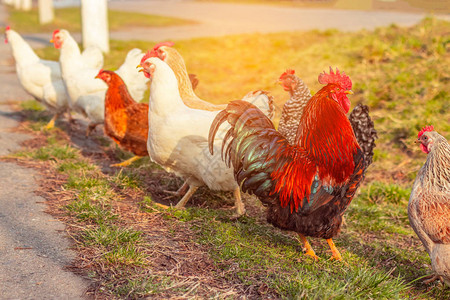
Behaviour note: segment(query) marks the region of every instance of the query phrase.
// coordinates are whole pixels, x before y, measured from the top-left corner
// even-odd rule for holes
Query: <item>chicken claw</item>
[[[314,260],[318,261],[319,259],[319,258],[315,253],[311,246],[304,235],[299,233],[298,234],[300,238],[303,243],[303,251],[305,251],[305,255],[312,257]]]

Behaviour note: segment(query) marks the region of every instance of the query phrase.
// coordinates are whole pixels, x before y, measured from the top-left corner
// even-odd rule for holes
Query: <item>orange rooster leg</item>
[[[328,239],[327,240],[327,241],[329,245],[332,252],[332,257],[329,259],[332,259],[340,261],[342,260],[342,257],[340,253],[336,247],[332,239],[332,238]]]
[[[135,161],[140,159],[143,156],[135,156],[127,160],[120,163],[109,165],[112,167],[124,167],[128,166]]]
[[[319,258],[315,253],[305,236],[299,233],[298,234],[300,238],[303,243],[303,251],[305,251],[305,255],[311,256],[311,257],[317,261]]]

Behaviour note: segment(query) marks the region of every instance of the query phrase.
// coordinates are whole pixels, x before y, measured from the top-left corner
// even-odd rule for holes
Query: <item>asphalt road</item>
[[[314,9],[270,6],[266,5],[251,5],[185,1],[155,0],[138,1],[133,0],[113,0],[108,3],[110,9],[176,17],[197,21],[199,24],[180,27],[154,28],[130,28],[130,30],[110,33],[113,39],[131,40],[138,39],[156,41],[169,39],[173,40],[199,37],[216,36],[245,33],[262,33],[317,29],[322,30],[334,28],[344,31],[356,31],[364,28],[370,29],[395,23],[401,26],[411,26],[421,20],[426,15],[422,13],[411,13],[380,11],[366,11],[331,9]],[[439,17],[450,19],[449,15]]]
[[[62,233],[65,225],[44,212],[46,208],[44,199],[33,193],[38,187],[39,177],[33,169],[21,167],[13,163],[0,161],[0,299],[83,299],[84,294],[90,282],[64,269],[74,260],[76,254],[70,250],[70,242]],[[21,149],[21,143],[32,137],[13,130],[20,125],[20,118],[9,104],[32,98],[22,88],[19,83],[15,71],[14,62],[9,45],[2,42],[0,46],[0,81],[1,85],[0,100],[0,155],[6,155]],[[6,16],[3,5],[0,5],[0,27],[4,22]]]

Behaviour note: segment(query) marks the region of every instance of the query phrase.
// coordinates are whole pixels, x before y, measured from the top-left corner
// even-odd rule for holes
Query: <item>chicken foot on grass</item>
[[[43,129],[45,130],[49,130],[53,128],[54,128],[56,119],[59,117],[59,113],[56,113],[52,118]]]
[[[188,201],[196,191],[199,188],[196,186],[189,186],[189,189],[183,197],[176,205],[175,207],[178,208],[184,208],[184,207]]]
[[[327,240],[327,241],[329,245],[332,252],[332,257],[329,259],[333,260],[342,261],[342,257],[340,253],[334,243],[332,239],[332,238],[328,239]]]
[[[109,166],[114,167],[124,167],[128,166],[134,162],[135,161],[136,161],[143,157],[142,156],[138,156],[136,155],[131,158],[120,163],[112,164]]]
[[[298,233],[299,236],[303,244],[303,250],[305,251],[305,255],[307,255],[311,257],[316,260],[320,259],[319,258],[315,253],[308,241],[304,235],[300,233]]]

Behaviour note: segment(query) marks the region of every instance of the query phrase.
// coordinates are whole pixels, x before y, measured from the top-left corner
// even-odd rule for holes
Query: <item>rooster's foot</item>
[[[312,258],[316,261],[320,260],[319,259],[319,257],[315,254],[314,250],[310,249],[311,250],[307,250],[305,253],[305,255],[310,256]]]
[[[299,236],[303,244],[303,250],[305,253],[305,255],[312,257],[315,261],[319,260],[319,258],[315,253],[311,246],[304,235],[300,233],[298,233]]]
[[[342,257],[340,253],[336,247],[332,239],[332,238],[328,239],[327,240],[327,241],[329,245],[332,252],[332,256],[331,256],[330,260],[342,261]]]

